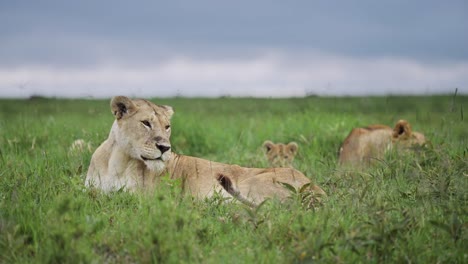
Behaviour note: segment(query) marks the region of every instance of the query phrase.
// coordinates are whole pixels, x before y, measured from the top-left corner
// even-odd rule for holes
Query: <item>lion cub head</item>
[[[165,169],[166,163],[171,158],[171,145],[170,141],[171,131],[171,125],[170,120],[174,112],[170,106],[157,105],[146,100],[139,99],[133,100],[123,96],[116,96],[111,101],[111,110],[116,119],[113,125],[111,132],[115,138],[117,146],[123,152],[134,159],[143,161],[150,171],[151,170],[160,173]]]
[[[399,120],[395,125],[393,129],[391,127],[384,125],[372,125],[361,128],[354,128],[341,145],[339,153],[339,163],[342,165],[347,165],[362,166],[369,165],[377,160],[383,159],[387,151],[394,149],[398,151],[406,151],[410,150],[412,146],[423,146],[426,142],[425,136],[421,133],[412,131],[410,123],[405,120]]]
[[[296,155],[298,150],[298,146],[296,142],[291,142],[287,144],[279,143],[276,144],[271,141],[267,140],[263,144],[266,156],[268,160],[271,167],[292,167],[292,163]]]

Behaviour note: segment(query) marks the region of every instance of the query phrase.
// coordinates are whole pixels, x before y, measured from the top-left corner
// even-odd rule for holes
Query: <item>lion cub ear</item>
[[[297,153],[298,149],[298,144],[295,142],[290,142],[289,144],[288,142],[287,148],[291,153],[295,155]]]
[[[275,144],[271,141],[268,140],[263,143],[263,147],[265,148],[266,152],[267,152],[271,151]]]
[[[123,96],[116,96],[111,99],[111,103],[110,104],[112,113],[113,113],[117,120],[121,119],[124,115],[130,114],[134,112],[136,110],[136,106],[130,98]]]
[[[411,136],[412,132],[411,126],[410,125],[408,121],[404,120],[399,120],[396,124],[393,130],[393,138],[407,138]]]

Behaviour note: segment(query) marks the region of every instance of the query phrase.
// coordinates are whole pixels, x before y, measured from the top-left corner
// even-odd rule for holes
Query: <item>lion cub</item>
[[[269,140],[268,140],[263,143],[264,151],[265,149],[265,154],[271,167],[293,167],[292,164],[298,150],[298,144],[294,142],[291,142],[287,144],[279,143],[276,144]]]
[[[377,124],[368,126],[363,128],[354,128],[347,137],[342,144],[339,151],[339,165],[366,166],[370,165],[373,161],[383,159],[386,152],[392,149],[395,149],[399,151],[407,151],[414,145],[423,146],[426,142],[425,136],[421,133],[412,131],[410,123],[405,120],[399,120],[395,125],[393,129],[389,126]]]

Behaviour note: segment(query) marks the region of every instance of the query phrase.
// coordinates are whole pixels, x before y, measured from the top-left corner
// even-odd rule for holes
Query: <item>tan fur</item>
[[[264,151],[265,149],[265,154],[271,167],[293,167],[292,164],[298,150],[298,146],[296,142],[291,142],[287,144],[279,143],[276,144],[269,140],[268,140],[263,143]]]
[[[318,195],[325,195],[324,191],[316,185],[310,184],[310,180],[300,172],[291,168],[280,168],[270,169],[248,168],[214,162],[198,158],[171,153],[170,145],[170,119],[173,113],[172,107],[166,106],[159,106],[145,100],[134,100],[118,95],[111,100],[111,108],[116,118],[109,135],[108,139],[101,144],[92,156],[85,183],[89,187],[93,186],[105,191],[123,189],[131,191],[153,190],[163,175],[169,174],[172,179],[182,179],[184,192],[199,198],[211,197],[215,194],[233,198],[250,205],[257,205],[269,197],[276,197],[282,200],[290,195],[290,191],[280,183],[286,183],[296,188],[309,184],[311,191]]]
[[[339,155],[339,164],[342,165],[363,166],[370,165],[373,161],[383,159],[386,152],[392,149],[396,149],[402,151],[408,150],[413,145],[422,145],[426,143],[425,136],[421,133],[412,131],[411,127],[408,121],[404,120],[399,120],[393,129],[391,127],[384,125],[373,125],[363,128],[354,128],[341,145]]]

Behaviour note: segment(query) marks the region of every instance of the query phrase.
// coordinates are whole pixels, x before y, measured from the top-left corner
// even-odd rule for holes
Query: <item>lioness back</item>
[[[372,125],[362,128],[353,128],[342,144],[339,151],[339,165],[368,166],[374,161],[383,159],[386,152],[392,149],[396,149],[402,151],[409,149],[413,145],[423,145],[426,141],[424,135],[418,132],[413,132],[408,121],[404,120],[400,120],[395,125],[393,129],[389,126],[377,124],[378,125]]]
[[[111,111],[115,118],[108,137],[96,150],[92,157],[85,182],[86,186],[100,189],[104,191],[110,191],[122,189],[132,191],[153,190],[160,181],[161,177],[168,174],[174,179],[181,179],[183,183],[183,191],[198,198],[210,197],[216,195],[232,198],[247,204],[254,206],[271,197],[277,197],[282,200],[290,195],[289,190],[281,183],[285,183],[296,188],[301,188],[307,185],[310,191],[318,195],[325,195],[324,191],[299,171],[291,168],[262,169],[254,168],[246,168],[235,165],[224,164],[193,157],[181,155],[172,152],[170,139],[171,131],[171,125],[170,120],[174,112],[171,106],[157,105],[146,100],[135,100],[122,96],[117,96],[111,99]]]

